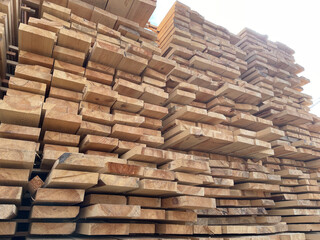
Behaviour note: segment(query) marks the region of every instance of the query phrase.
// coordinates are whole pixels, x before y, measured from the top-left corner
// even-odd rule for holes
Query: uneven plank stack
[[[274,92],[275,96],[267,101],[264,101],[261,105],[257,116],[272,120],[274,125],[285,132],[285,135],[279,140],[272,142],[272,146],[275,152],[273,158],[268,158],[264,159],[265,164],[274,169],[282,177],[280,191],[274,193],[272,197],[275,201],[275,205],[268,215],[281,216],[284,221],[288,223],[288,230],[294,232],[306,232],[306,239],[318,239],[320,235],[319,222],[319,192],[318,175],[320,147],[319,142],[319,117],[309,113],[308,107],[311,103],[311,97],[301,92],[303,85],[307,84],[309,80],[303,77],[298,77],[297,74],[303,71],[302,67],[294,63],[294,59],[292,55],[294,51],[281,43],[269,41],[266,36],[257,33],[249,29],[245,29],[238,34],[241,39],[237,44],[243,50],[247,52],[247,56],[248,70],[242,75],[242,79],[250,83],[264,87]]]
[[[0,104],[0,237],[35,239],[128,239],[251,240],[255,239],[290,240],[317,239],[319,224],[313,224],[318,217],[319,181],[318,165],[319,119],[308,113],[309,97],[299,92],[308,80],[295,75],[303,69],[294,63],[292,50],[282,44],[270,42],[263,36],[246,29],[237,36],[206,20],[199,14],[177,1],[157,28],[148,24],[150,30],[144,28],[156,5],[154,0],[101,0],[97,1],[85,0],[23,0],[27,7],[36,9],[25,14],[19,27],[19,58],[14,73],[7,82],[6,94]],[[313,234],[303,234],[311,229]]]
[[[273,128],[272,122],[252,115],[258,110],[257,104],[272,97],[272,91],[265,92],[258,87],[245,83],[239,79],[241,72],[246,72],[245,52],[233,45],[234,37],[227,30],[204,20],[200,15],[179,5],[175,5],[170,11],[159,26],[159,40],[163,55],[168,58],[176,60],[178,65],[169,75],[166,89],[170,94],[167,103],[170,113],[164,121],[164,132],[173,125],[182,126],[174,122],[175,119],[186,121],[197,121],[197,127],[194,123],[186,130],[168,131],[164,147],[182,150],[192,150],[212,152],[223,154],[228,154],[239,157],[253,157],[258,158],[273,155],[269,141],[277,139],[284,133]],[[179,145],[186,137],[190,137],[190,144],[185,142]],[[274,131],[273,139],[265,136]],[[199,135],[203,136],[195,141],[191,136],[197,137]],[[206,144],[211,144],[208,151]]]
[[[163,56],[177,61],[177,67],[169,74],[166,89],[169,93],[169,98],[166,103],[169,111],[163,122],[163,135],[166,141],[162,148],[171,148],[185,151],[208,158],[211,169],[207,177],[213,180],[209,186],[205,188],[205,196],[217,198],[217,209],[197,210],[199,226],[195,234],[209,234],[213,232],[217,234],[259,234],[283,232],[287,230],[286,224],[278,217],[271,218],[263,216],[267,214],[266,208],[275,204],[270,198],[270,192],[278,191],[281,177],[274,173],[273,169],[264,167],[261,161],[244,160],[240,157],[248,157],[259,159],[273,154],[270,142],[284,136],[283,132],[273,128],[272,122],[252,115],[257,112],[259,103],[272,97],[273,93],[269,91],[265,93],[258,87],[245,83],[238,78],[247,70],[246,53],[234,45],[238,39],[223,28],[207,21],[196,12],[177,2],[172,8],[158,27],[159,42]],[[251,228],[247,223],[253,224]]]
[[[68,1],[67,8],[50,2],[44,1],[40,8],[41,19],[29,18],[28,25],[21,23],[19,29],[19,63],[16,67],[14,76],[10,77],[8,93],[1,102],[1,124],[8,127],[3,131],[8,139],[23,139],[26,146],[29,140],[40,149],[40,158],[31,158],[31,167],[40,168],[37,172],[43,178],[33,177],[28,185],[28,191],[32,198],[32,206],[22,207],[30,210],[29,218],[30,226],[25,235],[40,236],[80,234],[93,236],[108,235],[165,235],[172,234],[193,235],[194,227],[185,223],[193,223],[197,220],[195,209],[215,209],[215,198],[204,197],[204,188],[186,185],[182,172],[210,173],[209,164],[197,156],[153,148],[165,144],[161,133],[162,119],[168,112],[167,108],[160,106],[168,100],[168,94],[164,91],[166,76],[175,66],[175,61],[170,61],[160,56],[160,51],[155,42],[156,34],[141,27],[137,23],[79,1]],[[179,176],[173,170],[180,169],[182,180],[176,181]],[[75,15],[79,7],[83,7],[80,16]],[[2,235],[13,235],[15,231],[2,233]],[[177,159],[176,163],[169,166],[165,164]],[[87,18],[81,18],[86,14]]]

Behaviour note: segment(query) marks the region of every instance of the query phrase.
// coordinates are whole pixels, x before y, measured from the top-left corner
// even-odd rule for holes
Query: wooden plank
[[[42,18],[46,20],[56,22],[67,28],[70,28],[70,22],[64,20],[57,17],[46,12],[45,12],[42,14]]]
[[[121,33],[117,31],[100,23],[98,23],[97,26],[97,32],[106,36],[111,37],[116,39],[120,39]]]
[[[154,1],[148,0],[139,0],[133,2],[131,8],[126,17],[131,20],[137,22],[141,27],[145,27],[145,26],[152,14],[156,7],[156,3]],[[138,10],[140,9],[144,9],[145,10],[142,15],[141,12]]]
[[[298,215],[307,215],[305,216],[314,215],[318,215],[319,210],[317,209],[296,209],[290,208],[292,209],[275,209],[271,210],[269,214],[279,216],[279,215],[283,216]]]
[[[155,224],[140,224],[138,223],[136,224],[133,223],[129,225],[129,230],[130,234],[154,234],[155,232]]]
[[[29,181],[27,186],[27,190],[33,197],[34,195],[38,189],[42,187],[44,184],[44,183],[41,178],[37,175]]]
[[[57,145],[53,145],[45,144],[44,147],[43,151],[43,155],[41,163],[41,168],[44,169],[51,169],[51,168],[59,157],[65,153],[77,153],[79,152],[79,148],[75,147],[61,146]]]
[[[109,43],[99,40],[97,40],[94,45],[89,60],[95,62],[106,65],[112,67],[117,67],[118,65],[121,61],[124,55],[124,50],[113,44]]]
[[[284,219],[282,220],[288,223],[315,223],[320,221],[319,216],[291,216],[293,217],[288,216],[290,217],[285,217],[281,218]]]
[[[79,92],[76,92],[69,90],[53,87],[50,88],[49,97],[70,101],[78,103],[82,100],[83,96],[83,94]]]
[[[28,169],[14,169],[4,168],[0,168],[0,184],[3,185],[23,186],[24,188],[28,184],[28,180],[30,172],[30,170]]]
[[[45,111],[45,113],[50,111],[59,112],[62,114],[66,113],[67,114],[71,114],[76,115],[78,112],[79,107],[79,103],[68,101],[61,99],[54,98],[50,97],[48,97],[45,102],[43,108]]]
[[[30,141],[26,141],[11,139],[0,138],[0,143],[2,148],[8,150],[16,150],[18,149],[22,151],[28,151],[33,152],[38,151],[39,147],[37,143],[35,142]]]
[[[279,191],[279,185],[275,185],[262,183],[244,183],[240,184],[236,184],[234,187],[235,189],[248,190],[258,190],[268,192],[275,192]]]
[[[61,88],[78,92],[82,92],[85,86],[86,78],[73,74],[65,72],[58,70],[54,70],[52,78],[52,86]]]
[[[6,203],[19,204],[21,203],[22,193],[23,188],[22,187],[10,186],[0,186],[0,203]]]
[[[160,168],[165,169],[176,171],[186,172],[193,173],[201,173],[210,171],[209,165],[208,163],[204,161],[186,160],[175,160],[171,162],[161,166]]]
[[[51,68],[49,68],[37,65],[31,65],[19,64],[16,66],[15,73],[15,77],[19,77],[20,78],[29,80],[37,82],[44,83],[48,85],[51,83],[51,79],[52,77],[51,72]],[[52,67],[52,66],[53,65],[49,66]]]
[[[129,73],[135,74],[136,75],[140,75],[148,65],[148,60],[138,56],[134,54],[128,53],[130,52],[125,52],[125,55],[121,60],[117,66],[117,67],[119,70],[123,70]]]
[[[172,210],[166,210],[165,217],[166,221],[173,222],[196,222],[197,220],[197,215],[194,211],[190,211]]]
[[[85,34],[81,33],[77,31],[65,29],[60,29],[59,33],[58,34],[58,39],[57,43],[58,45],[66,48],[75,50],[80,52],[84,52],[87,56],[89,50],[91,46],[92,38]]]
[[[98,183],[99,173],[95,173],[80,171],[76,171],[57,169],[53,169],[50,173],[46,180],[45,185],[47,187],[57,188],[61,188],[66,187],[66,188],[85,189],[89,188],[97,184]]]
[[[83,66],[83,65],[85,58],[85,53],[77,51],[67,48],[56,45],[55,44],[53,51],[53,55],[54,59],[56,59],[62,61],[79,66]]]
[[[6,96],[0,103],[1,118],[0,116],[1,122],[27,126],[34,127],[38,127],[40,120],[41,111],[42,107],[42,102],[37,101],[33,101],[29,98],[19,97],[12,97]]]
[[[41,95],[45,95],[46,91],[46,84],[32,81],[20,78],[14,77],[10,77],[9,83],[9,87],[12,89],[21,90],[19,91],[24,91],[32,93]]]
[[[319,231],[320,227],[320,224],[289,224],[288,226],[288,230],[291,231],[308,232]]]
[[[45,12],[50,14],[58,18],[62,19],[66,21],[70,21],[71,9],[67,8],[62,6],[48,1],[44,1],[41,7],[42,15],[44,11]]]
[[[36,203],[49,203],[60,204],[58,203],[67,204],[76,204],[81,203],[84,199],[85,190],[79,189],[68,189],[48,188],[40,188],[36,193],[34,201]]]
[[[16,222],[0,222],[0,236],[7,236],[14,235],[16,231]]]
[[[138,205],[142,207],[156,208],[160,208],[161,206],[161,199],[159,198],[141,197],[129,196],[128,199],[128,204],[131,205]]]
[[[220,226],[209,226],[199,225],[195,225],[194,228],[194,234],[222,234],[222,227]]]
[[[166,198],[162,199],[162,203],[161,204],[162,208],[181,209],[199,209],[214,208],[216,207],[215,203],[215,199],[211,198],[198,197],[192,196],[179,196],[181,197],[176,197]]]
[[[56,69],[62,71],[67,72],[81,76],[84,76],[85,70],[85,68],[75,65],[61,61],[57,60],[55,60],[54,63],[54,69]]]
[[[47,130],[52,131],[59,131],[64,133],[75,134],[79,128],[81,124],[82,120],[80,115],[71,114],[67,113],[62,113],[58,111],[53,110],[49,111],[47,110],[45,114],[45,115],[42,128],[47,131]]]
[[[133,2],[128,2],[124,0],[118,1],[116,1],[112,0],[108,2],[106,6],[106,10],[114,14],[122,17],[126,17],[129,12]]]
[[[94,7],[92,15],[90,21],[94,22],[98,24],[99,23],[104,25],[112,29],[113,29],[115,25],[118,18],[117,15],[112,14],[112,13],[101,9],[97,7]]]
[[[192,235],[193,233],[193,226],[184,225],[172,224],[156,224],[156,233],[161,234],[166,234],[183,235]]]
[[[58,22],[51,21],[41,18],[41,19],[30,17],[28,23],[29,25],[40,28],[45,30],[50,31],[57,34],[62,27],[63,29],[63,24],[62,24]]]
[[[9,138],[21,140],[34,141],[38,141],[40,134],[41,129],[39,128],[29,127],[17,125],[2,123],[0,125],[0,137],[3,138]]]
[[[105,112],[92,110],[88,108],[82,108],[80,111],[80,115],[81,115],[83,120],[86,121],[94,123],[102,124],[107,125],[112,125],[113,121],[113,115],[112,115],[106,112],[110,112],[108,111]]]
[[[76,218],[79,213],[80,206],[42,206],[36,205],[32,207],[30,218],[33,219],[60,219],[64,218],[65,219],[69,219]]]
[[[30,52],[24,51],[20,49],[19,52],[19,57],[18,62],[22,64],[38,65],[41,66],[52,69],[53,63],[53,58],[47,57]]]
[[[103,73],[89,69],[87,68],[85,71],[85,76],[88,80],[104,84],[109,85],[111,85],[113,82],[113,76],[108,74]]]
[[[125,112],[117,111],[113,111],[113,123],[116,124],[120,124],[129,125],[137,127],[141,125],[145,120],[145,118],[141,116],[137,115],[126,114]]]
[[[77,132],[77,134],[83,137],[87,135],[87,134],[101,136],[109,136],[111,132],[111,128],[110,126],[106,126],[102,124],[89,122],[87,121],[82,121],[80,127]]]
[[[136,141],[143,135],[143,130],[140,128],[123,125],[119,124],[115,124],[112,128],[111,137],[117,138],[121,140]]]
[[[83,203],[84,206],[96,204],[118,204],[125,205],[127,204],[127,200],[125,196],[112,195],[104,194],[90,194],[85,196],[85,199]],[[134,204],[128,203],[130,205],[136,205],[138,204]]]
[[[113,75],[115,74],[115,69],[111,67],[94,62],[90,61],[89,61],[87,65],[87,69],[93,70],[96,71],[106,74]]]
[[[70,8],[72,13],[87,20],[91,20],[90,19],[93,13],[93,8],[95,7],[91,5],[82,1],[73,0],[69,0],[68,3],[67,8],[68,6],[69,10]]]
[[[75,231],[76,227],[76,223],[74,222],[63,222],[57,223],[49,222],[32,222],[31,225],[30,230],[30,234],[37,235],[67,235],[71,234]]]
[[[92,135],[88,135],[81,141],[80,146],[80,151],[83,152],[88,150],[107,151],[111,151],[117,147],[118,143],[118,139],[106,137]]]
[[[19,27],[19,49],[22,50],[50,57],[52,56],[53,47],[55,40],[55,34],[51,32],[35,27],[21,23]]]
[[[121,223],[80,223],[78,229],[77,228],[77,233],[84,235],[91,235],[89,236],[99,235],[103,236],[104,235],[129,235],[129,224]]]
[[[130,97],[135,98],[139,98],[142,94],[144,92],[143,87],[137,84],[127,81],[123,79],[119,78],[120,79],[115,79],[115,83],[113,87],[113,90],[118,92],[119,94]]]
[[[100,174],[99,179],[100,183],[101,184],[88,190],[91,192],[95,192],[108,193],[106,192],[113,193],[123,193],[139,188],[139,178],[133,177],[124,176],[120,176],[108,174]]]
[[[101,172],[105,171],[107,163],[114,163],[125,164],[127,160],[117,158],[115,157],[99,155],[94,155],[79,153],[63,153],[57,160],[52,168],[58,169],[71,170],[84,171],[97,172]]]
[[[95,24],[96,23],[89,22],[89,24],[85,24],[87,23],[83,21],[85,19],[80,19],[82,20],[81,23],[83,24],[79,24],[74,22],[71,23],[71,29],[84,34],[91,37],[91,42],[93,43],[95,40],[96,35],[97,37],[97,32],[96,30],[91,28],[91,24]],[[86,26],[84,25],[88,25],[88,27]]]
[[[91,218],[108,218],[127,219],[136,218],[140,216],[141,215],[140,210],[140,206],[134,205],[127,205],[107,204],[96,204],[89,206],[81,209],[80,218],[90,219]]]
[[[112,108],[116,110],[120,110],[128,112],[136,113],[140,111],[144,106],[144,101],[130,97],[124,96],[119,94],[117,97],[116,101],[112,107]]]
[[[144,87],[144,93],[140,96],[140,100],[141,99],[148,103],[159,105],[163,105],[163,104],[168,98],[168,94],[166,93],[162,90],[156,87],[150,86],[146,84],[141,85]]]
[[[139,185],[139,189],[131,191],[130,193],[140,195],[153,196],[166,195],[164,194],[176,193],[177,191],[177,183],[168,181],[164,181],[147,179],[142,179],[144,180],[140,180]]]
[[[109,86],[104,85],[97,83],[91,82],[87,82],[86,87],[84,90],[83,100],[89,102],[105,106],[111,107],[116,100],[117,100],[118,94],[116,91],[112,91]]]
[[[0,214],[0,219],[2,220],[7,219],[11,219],[13,218],[17,215],[18,211],[16,205],[12,204],[0,204],[1,213]]]
[[[131,149],[131,150],[121,156],[121,158],[130,160],[134,160],[146,162],[152,162],[160,164],[169,161],[164,155],[164,153],[162,150],[158,149],[149,148],[138,146]]]
[[[168,114],[168,109],[163,107],[148,103],[144,103],[143,109],[138,113],[143,116],[157,119],[161,119]]]

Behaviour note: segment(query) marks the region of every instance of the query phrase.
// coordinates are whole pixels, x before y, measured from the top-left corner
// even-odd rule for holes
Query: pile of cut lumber
[[[205,20],[200,14],[177,2],[170,10],[158,27],[158,38],[162,53],[166,58],[177,61],[177,67],[169,73],[166,85],[166,90],[169,94],[169,98],[166,103],[169,111],[168,115],[163,119],[163,135],[166,141],[162,148],[181,150],[200,156],[208,158],[213,182],[205,188],[205,197],[216,197],[217,209],[197,210],[198,218],[197,224],[202,226],[201,231],[197,230],[194,234],[208,234],[212,231],[223,235],[280,233],[287,231],[287,225],[278,216],[270,217],[266,209],[276,205],[271,198],[271,193],[280,191],[281,177],[272,168],[264,166],[263,159],[275,154],[270,143],[286,135],[284,132],[274,127],[272,121],[256,116],[259,109],[258,105],[274,96],[273,91],[266,91],[259,87],[241,80],[240,76],[248,70],[246,59],[246,52],[235,45],[240,39],[223,28]]]
[[[157,5],[155,0],[101,0],[97,1],[63,0],[23,0],[23,12],[18,30],[18,59],[9,63],[15,68],[4,85],[5,95],[0,102],[0,237],[11,239],[117,239],[260,240],[294,240],[317,239],[320,219],[318,173],[320,135],[318,134],[320,118],[309,113],[310,97],[300,92],[308,80],[296,75],[304,69],[294,62],[293,51],[283,44],[270,42],[266,37],[246,28],[236,36],[224,28],[207,21],[200,14],[178,1],[174,4],[158,27],[146,23]]]
[[[269,216],[281,216],[283,220],[288,223],[288,231],[293,232],[306,232],[306,239],[319,239],[320,235],[320,223],[319,219],[320,211],[319,198],[320,200],[319,176],[318,169],[320,165],[319,157],[320,153],[319,117],[309,113],[309,106],[311,103],[311,97],[302,92],[302,86],[310,81],[305,78],[296,75],[304,70],[300,65],[295,64],[293,56],[294,51],[280,42],[272,42],[265,36],[257,33],[249,29],[245,29],[238,34],[241,39],[237,44],[242,50],[247,52],[246,60],[248,64],[248,70],[241,75],[242,79],[248,82],[265,88],[274,92],[274,97],[262,102],[256,115],[273,121],[273,124],[286,133],[281,139],[271,142],[274,152],[274,157],[265,158],[264,163],[269,167],[274,169],[281,177],[281,181],[280,190],[272,194],[275,204],[268,213]]]

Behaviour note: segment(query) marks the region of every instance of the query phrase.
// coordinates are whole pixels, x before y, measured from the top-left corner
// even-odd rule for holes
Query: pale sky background
[[[262,34],[268,35],[270,40],[282,42],[291,48],[295,50],[295,61],[306,69],[301,75],[310,79],[311,83],[304,86],[304,92],[312,96],[314,102],[320,101],[320,5],[320,0],[267,0],[181,0],[179,1],[187,5],[210,21],[226,28],[231,32],[236,34],[246,27],[250,28]],[[158,0],[156,9],[151,17],[150,22],[155,25],[159,24],[175,1],[173,0]],[[311,112],[315,113],[320,117],[320,103],[312,108]]]

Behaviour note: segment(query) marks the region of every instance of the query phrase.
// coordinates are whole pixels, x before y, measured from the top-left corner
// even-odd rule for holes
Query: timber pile
[[[155,42],[157,35],[145,29],[135,22],[85,3],[78,1],[69,1],[67,7],[44,1],[40,8],[40,19],[32,17],[28,18],[28,24],[21,23],[19,27],[19,62],[16,67],[14,76],[10,77],[6,96],[0,102],[1,124],[4,139],[11,145],[12,150],[3,144],[7,152],[3,153],[2,167],[33,169],[32,177],[26,172],[23,184],[29,195],[25,196],[21,209],[29,209],[28,224],[24,233],[15,224],[21,222],[20,215],[10,214],[12,227],[10,231],[6,230],[0,235],[14,235],[17,228],[17,235],[42,237],[60,235],[94,236],[117,235],[127,236],[160,235],[194,235],[194,227],[190,224],[196,222],[197,216],[194,209],[212,209],[216,206],[214,198],[204,196],[204,187],[189,186],[194,174],[210,173],[209,164],[201,156],[157,149],[165,142],[161,134],[162,118],[168,114],[167,108],[162,106],[168,99],[168,94],[164,91],[166,76],[177,64],[160,56],[160,50]],[[4,184],[12,175],[3,174]],[[20,159],[16,164],[11,163],[10,159]],[[81,5],[82,10],[77,16],[76,12]],[[78,6],[73,8],[70,4],[76,2]],[[26,199],[31,200],[31,206],[26,203]],[[16,154],[27,155],[23,159]],[[18,186],[19,181],[12,184]]]
[[[261,35],[245,30],[237,36],[222,27],[206,21],[201,15],[177,1],[158,27],[147,25],[150,30],[144,28],[156,5],[154,0],[101,0],[97,1],[61,0],[23,0],[25,13],[19,28],[19,58],[14,73],[7,82],[6,94],[0,102],[0,237],[36,239],[50,238],[57,239],[185,239],[200,240],[215,239],[232,240],[241,239],[304,240],[307,229],[317,231],[318,224],[309,224],[310,219],[318,217],[318,177],[317,167],[318,117],[308,114],[309,97],[299,92],[307,80],[294,75],[302,68],[294,64],[291,50],[280,44],[273,44]],[[316,239],[319,234],[306,234],[309,239]],[[269,81],[277,76],[276,86]],[[267,78],[269,65],[273,67]]]
[[[210,23],[197,13],[181,3],[175,3],[158,27],[158,40],[162,51],[162,55],[177,62],[177,66],[168,76],[166,87],[169,97],[166,103],[169,113],[163,120],[163,135],[166,141],[162,148],[180,150],[209,158],[211,176],[220,178],[221,185],[213,184],[215,188],[205,187],[205,196],[216,197],[217,209],[211,210],[197,210],[198,216],[197,224],[205,225],[208,235],[210,230],[217,233],[217,227],[221,227],[221,234],[264,234],[288,231],[295,232],[310,231],[311,226],[299,226],[301,230],[291,224],[287,227],[285,219],[275,210],[267,210],[295,206],[299,209],[303,203],[299,206],[293,202],[283,203],[278,202],[286,191],[301,193],[319,191],[318,182],[302,172],[300,178],[292,188],[286,188],[287,184],[293,184],[287,171],[294,171],[295,167],[308,172],[307,165],[300,160],[313,160],[318,154],[315,148],[306,147],[307,143],[314,145],[309,139],[295,143],[300,154],[295,156],[296,161],[278,158],[289,154],[283,153],[283,140],[288,140],[288,131],[293,131],[289,138],[298,130],[283,126],[285,121],[291,122],[294,126],[314,122],[309,128],[317,128],[318,118],[307,113],[310,97],[301,93],[301,87],[308,80],[292,75],[302,68],[295,64],[290,52],[284,58],[283,53],[288,48],[280,44],[280,53],[276,52],[273,57],[274,73],[279,73],[274,86],[261,80],[268,78],[262,68],[269,58],[257,63],[271,44],[268,40],[268,47],[255,46],[252,39],[243,34],[243,39],[230,33],[223,27]],[[295,79],[294,89],[286,88],[286,95],[282,99],[287,100],[292,92],[296,96],[290,99],[292,104],[283,108],[289,111],[268,113],[270,107],[280,108],[277,101],[283,92],[278,88],[290,86],[288,76]],[[291,112],[294,107],[299,109],[296,115]],[[289,236],[304,239],[303,235],[293,235]],[[306,210],[311,216],[317,212]],[[259,235],[250,239],[259,239]],[[295,116],[288,119],[290,114]],[[288,69],[291,71],[287,77]],[[313,203],[314,208],[318,202]]]
[[[249,29],[245,29],[237,35],[242,39],[236,44],[243,50],[247,52],[247,56],[248,70],[242,74],[242,79],[255,85],[262,86],[274,92],[275,96],[268,100],[261,103],[257,115],[267,119],[272,120],[274,125],[285,132],[285,135],[279,140],[272,142],[272,146],[275,152],[274,157],[264,159],[265,163],[276,171],[282,177],[280,191],[273,193],[272,197],[275,201],[275,206],[268,212],[270,216],[282,216],[283,221],[287,222],[289,232],[306,232],[306,239],[318,239],[320,235],[319,222],[319,194],[320,189],[317,180],[319,180],[319,172],[318,174],[320,149],[319,140],[319,117],[309,113],[308,105],[311,105],[311,97],[301,92],[303,85],[307,84],[309,80],[303,77],[298,77],[297,74],[303,71],[302,67],[294,63],[294,59],[292,55],[294,51],[281,43],[269,41],[266,36],[257,33]]]

